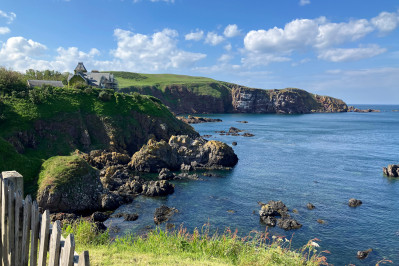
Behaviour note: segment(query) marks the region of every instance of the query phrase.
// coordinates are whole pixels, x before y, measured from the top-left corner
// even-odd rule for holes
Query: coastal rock
[[[357,258],[361,260],[367,258],[368,255],[370,255],[368,254],[374,250],[370,248],[371,249],[369,249],[362,251],[358,251],[357,254]]]
[[[142,189],[142,194],[152,197],[157,196],[165,196],[173,193],[174,191],[174,185],[165,180],[160,180],[162,181],[149,181],[143,184]]]
[[[356,207],[361,205],[362,203],[362,201],[354,198],[350,198],[352,199],[349,199],[348,204],[350,207]]]
[[[236,121],[239,123],[248,123],[248,121]]]
[[[376,112],[380,112],[380,110],[372,109],[359,109],[352,106],[349,106],[348,108],[348,112],[356,112],[363,113]]]
[[[177,209],[168,207],[169,206],[163,205],[162,206],[156,209],[154,215],[154,223],[156,224],[160,224],[169,220],[173,215],[173,214],[177,212]]]
[[[272,227],[276,226],[277,220],[275,217],[271,216],[261,216],[260,218],[262,223],[267,224],[265,225],[270,226]]]
[[[162,140],[158,142],[151,140],[138,151],[133,156],[129,166],[132,169],[143,172],[158,172],[163,168],[167,168],[171,170],[180,170],[182,164],[191,166],[195,166],[197,168],[220,168],[233,167],[238,161],[238,159],[232,148],[226,144],[216,140],[207,141],[200,137],[194,139],[186,135],[181,136],[173,136],[170,138],[168,143]]]
[[[309,210],[313,210],[315,207],[312,203],[308,203],[307,206],[307,207]]]
[[[91,153],[81,155],[83,156],[83,157],[89,164],[98,169],[102,169],[106,167],[117,165],[125,165],[129,163],[131,158],[128,154],[126,154],[115,152],[109,152],[101,150],[94,150],[90,152]]]
[[[399,177],[399,165],[388,165],[388,167],[383,167],[383,172],[386,176],[391,177]]]
[[[158,176],[158,179],[161,180],[170,180],[174,179],[175,175],[168,169],[166,168],[162,168]]]
[[[186,117],[177,116],[178,119],[186,123],[191,124],[205,123],[212,122],[222,122],[222,120],[220,119],[216,119],[204,117],[199,117],[188,115],[186,119]]]
[[[123,216],[125,221],[134,221],[138,219],[139,215],[136,213],[131,214],[127,213],[123,213],[125,214]]]
[[[254,134],[246,132],[247,133],[245,133],[241,136],[247,137],[251,137],[256,136]]]
[[[86,161],[79,157],[75,156],[59,156],[53,157],[43,163],[43,168],[37,198],[38,205],[44,209],[47,209],[51,212],[64,212],[75,213],[92,212],[101,209],[101,198],[104,191],[99,176],[99,171],[91,167]]]
[[[292,218],[281,218],[283,219],[278,219],[277,224],[279,227],[285,230],[287,230],[298,229],[302,227],[302,225],[294,219]]]
[[[110,215],[104,212],[101,212],[97,211],[95,212],[90,216],[90,220],[94,222],[103,222],[107,220],[110,216]]]
[[[237,142],[232,142],[232,145],[235,146],[237,145]]]
[[[102,209],[109,210],[113,210],[117,208],[123,204],[124,202],[123,198],[117,194],[115,193],[106,193],[108,194],[103,194],[101,200],[101,205]]]
[[[244,131],[234,127],[230,127],[229,131],[227,132],[230,133],[239,133]]]

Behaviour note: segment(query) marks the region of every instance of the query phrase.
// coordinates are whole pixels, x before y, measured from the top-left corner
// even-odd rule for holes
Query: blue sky
[[[88,70],[119,70],[143,73],[171,73],[210,77],[216,79],[264,89],[279,89],[287,87],[298,87],[314,93],[340,98],[349,103],[372,103],[399,104],[399,2],[395,0],[374,1],[365,0],[178,0],[36,0],[2,0],[0,7],[0,65],[23,72],[30,68],[42,70],[47,69],[72,72],[78,61],[83,61]]]

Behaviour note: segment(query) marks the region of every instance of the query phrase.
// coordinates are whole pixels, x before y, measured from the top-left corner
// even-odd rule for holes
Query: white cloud
[[[299,5],[303,6],[309,4],[310,4],[310,0],[300,0]]]
[[[213,32],[208,32],[206,37],[205,39],[205,43],[209,44],[213,46],[215,46],[219,44],[224,41],[224,37]]]
[[[233,56],[228,54],[225,54],[221,55],[218,59],[219,62],[227,62],[231,60],[232,58],[233,60]]]
[[[7,27],[0,27],[0,34],[6,34],[10,32],[10,29]]]
[[[227,26],[226,27],[224,31],[224,36],[228,38],[230,38],[240,35],[241,31],[239,30],[237,25],[235,24],[231,24]]]
[[[114,34],[117,39],[117,48],[111,53],[124,64],[126,68],[133,70],[158,71],[173,68],[179,68],[191,66],[196,62],[206,57],[206,54],[188,52],[181,50],[177,47],[177,31],[169,29],[165,29],[150,36],[136,33],[120,29],[115,29]]]
[[[232,45],[229,43],[225,45],[224,48],[226,51],[231,51],[232,49]]]
[[[399,16],[398,12],[395,13],[381,12],[378,16],[371,19],[371,23],[380,31],[386,33],[392,31],[397,28],[397,27],[399,23]]]
[[[8,13],[1,10],[0,11],[0,17],[2,17],[6,19],[7,20],[7,24],[11,24],[14,20],[16,18],[16,14],[12,12],[10,12]]]
[[[387,49],[379,47],[378,45],[371,45],[367,47],[354,48],[348,49],[343,49],[339,48],[335,49],[329,49],[321,52],[318,56],[319,59],[335,62],[356,61],[361,59],[373,57],[382,53],[386,52]]]
[[[185,35],[185,40],[189,40],[198,41],[202,39],[203,39],[204,35],[204,33],[201,29],[201,32],[200,30],[196,30],[196,32],[192,32],[188,34]]]

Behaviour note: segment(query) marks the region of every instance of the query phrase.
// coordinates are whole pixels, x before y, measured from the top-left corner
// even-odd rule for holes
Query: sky
[[[167,73],[209,77],[246,86],[265,89],[300,88],[313,93],[332,96],[353,104],[399,104],[399,1],[393,0],[179,0],[0,0],[0,66],[23,72],[29,69],[43,70],[47,69],[72,72],[78,62],[83,62],[88,70],[113,71],[126,71],[142,73]]]

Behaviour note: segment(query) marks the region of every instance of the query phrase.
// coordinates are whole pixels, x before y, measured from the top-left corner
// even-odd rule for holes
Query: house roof
[[[88,81],[90,85],[100,86],[101,80],[104,78],[108,80],[109,81],[113,81],[113,75],[109,73],[103,73],[92,72],[88,73],[85,73],[86,78]]]
[[[64,83],[63,85],[62,81],[44,80],[28,80],[28,86],[32,88],[33,87],[42,87],[44,85],[49,85],[55,87],[64,87]]]
[[[75,69],[75,73],[83,72],[87,72],[87,71],[84,65],[83,66],[83,62],[79,62]]]

